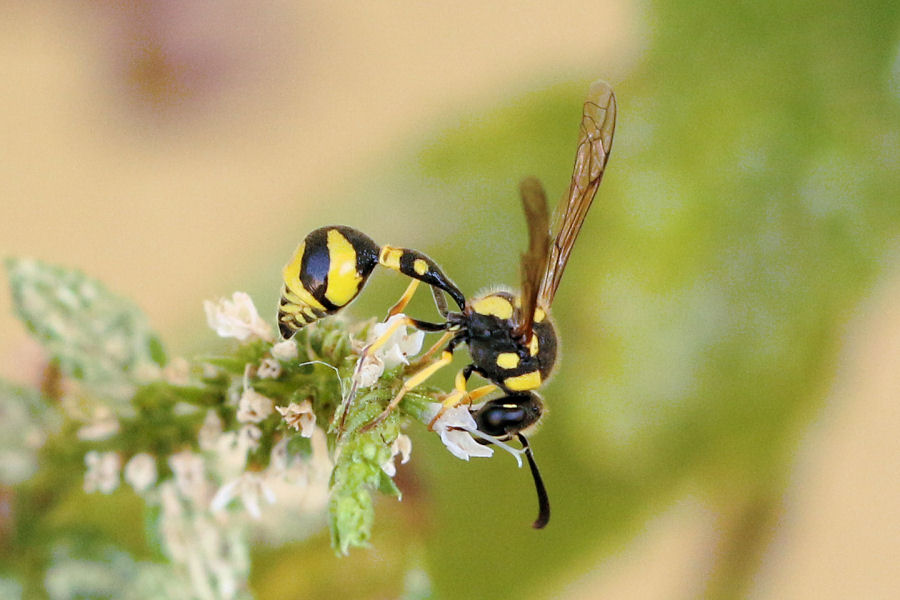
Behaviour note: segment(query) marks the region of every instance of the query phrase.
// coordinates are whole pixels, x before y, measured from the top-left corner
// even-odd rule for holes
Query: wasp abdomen
[[[289,263],[284,267],[283,274],[284,283],[278,313],[278,323],[281,334],[287,340],[304,326],[341,309],[355,299],[378,262],[380,250],[379,246],[365,234],[346,226],[329,226],[317,229],[310,233],[298,247]]]

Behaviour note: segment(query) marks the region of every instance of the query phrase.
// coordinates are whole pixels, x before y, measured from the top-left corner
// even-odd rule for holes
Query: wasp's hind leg
[[[411,327],[428,332],[444,331],[447,327],[447,323],[431,323],[404,316],[402,318],[394,320],[378,338],[363,348],[357,361],[350,390],[346,397],[342,400],[341,406],[336,414],[341,416],[338,427],[338,438],[342,437],[344,430],[346,416],[355,398],[366,362],[372,356],[389,341],[396,331],[402,327]]]
[[[464,340],[461,337],[457,336],[452,338],[445,348],[442,352],[440,358],[414,373],[413,375],[406,379],[398,392],[381,414],[360,429],[361,432],[369,431],[384,420],[399,404],[405,395],[411,390],[427,381],[433,374],[449,364],[452,360],[454,348]]]

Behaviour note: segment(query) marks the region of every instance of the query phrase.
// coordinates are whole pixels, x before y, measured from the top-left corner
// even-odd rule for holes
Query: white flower
[[[273,345],[271,351],[273,357],[278,360],[287,362],[296,359],[298,356],[298,349],[295,341],[293,339],[282,341]]]
[[[126,465],[124,471],[124,480],[129,483],[136,492],[141,493],[147,490],[156,482],[157,476],[156,461],[154,457],[147,453],[140,453],[133,456]]]
[[[272,414],[274,405],[273,400],[257,392],[252,387],[247,387],[243,392],[240,398],[236,418],[239,423],[259,423]]]
[[[473,439],[471,432],[477,432],[477,425],[466,405],[460,405],[455,407],[447,408],[440,417],[432,426],[433,430],[440,435],[442,441],[451,453],[464,460],[468,460],[470,456],[483,457],[493,456],[493,449],[485,445],[480,444]],[[442,404],[432,404],[426,412],[426,418],[433,418],[441,408]]]
[[[270,504],[274,504],[276,500],[275,494],[266,483],[264,478],[260,473],[252,472],[245,472],[235,479],[222,486],[215,495],[210,504],[210,509],[214,512],[218,512],[224,509],[234,498],[239,497],[248,513],[256,520],[262,517],[259,501],[261,496]]]
[[[109,438],[116,434],[120,431],[120,425],[111,410],[107,407],[99,407],[93,416],[93,421],[81,427],[77,432],[77,436],[80,440],[87,441],[101,441]]]
[[[300,432],[302,437],[311,438],[315,429],[316,417],[313,411],[311,402],[307,399],[299,403],[291,402],[289,406],[285,407],[277,406],[276,409],[282,416],[287,425]]]
[[[386,462],[381,465],[382,470],[389,476],[392,477],[396,474],[396,468],[394,460],[397,455],[401,455],[401,464],[405,464],[409,461],[412,447],[410,438],[404,434],[399,434],[391,446],[391,456]]]
[[[357,365],[354,375],[354,380],[358,387],[365,388],[375,385],[385,370],[384,363],[377,355],[373,354],[360,359],[362,362]]]
[[[207,489],[204,464],[201,456],[188,450],[171,455],[168,460],[169,465],[174,475],[176,487],[183,498],[198,502],[205,496]]]
[[[267,357],[262,359],[258,368],[257,369],[257,376],[262,379],[276,379],[281,376],[282,370],[281,364],[277,359]]]
[[[174,385],[187,386],[190,382],[190,378],[191,366],[189,362],[182,357],[175,357],[162,371],[162,376],[165,381]]]
[[[106,452],[102,453],[93,450],[85,453],[85,463],[87,468],[83,485],[84,491],[89,493],[97,491],[106,494],[112,493],[119,486],[119,473],[121,465],[121,460],[118,454],[114,452]]]
[[[401,364],[409,364],[408,357],[416,355],[420,352],[425,335],[425,331],[415,330],[410,334],[407,326],[399,326],[374,352],[364,354],[357,365],[354,375],[354,381],[358,387],[369,387],[375,384],[386,369],[391,369]],[[397,321],[407,318],[402,313],[393,316],[386,321],[373,325],[370,330],[367,343],[371,344],[383,336]]]
[[[402,364],[409,364],[407,357],[416,355],[421,350],[425,335],[425,331],[415,330],[409,335],[407,326],[400,326],[390,337],[375,353],[383,360],[385,369],[390,369]],[[382,336],[395,322],[407,318],[402,314],[397,314],[385,321],[372,326],[369,336],[370,343]]]
[[[216,447],[217,441],[223,430],[223,422],[215,410],[209,409],[203,423],[198,433],[198,444],[201,450],[206,451],[213,451]]]
[[[472,416],[472,412],[483,405],[467,406],[462,404],[445,409],[442,403],[430,403],[423,414],[423,420],[428,422],[434,419],[437,415],[441,415],[431,426],[432,430],[440,434],[442,440],[448,450],[456,456],[465,460],[472,456],[486,457],[492,455],[493,449],[484,444],[480,444],[473,438],[479,438],[508,452],[515,458],[520,469],[523,465],[521,455],[525,453],[524,448],[515,448],[498,438],[487,434],[477,429],[477,424]]]
[[[256,337],[268,341],[273,340],[271,327],[260,317],[249,295],[242,292],[234,292],[231,300],[221,298],[217,302],[203,301],[208,324],[220,337],[233,337],[241,341]]]

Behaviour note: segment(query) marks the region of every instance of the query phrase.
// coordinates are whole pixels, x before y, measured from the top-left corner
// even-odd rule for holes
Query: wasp
[[[413,279],[399,301],[389,310],[389,315],[400,314],[421,282],[430,286],[442,322],[434,323],[406,317],[396,319],[388,331],[362,351],[372,353],[400,326],[409,326],[431,332],[445,331],[441,356],[408,378],[380,416],[364,427],[369,429],[386,417],[407,393],[451,362],[456,347],[467,346],[471,360],[457,375],[453,391],[444,399],[443,410],[467,402],[480,432],[504,442],[515,438],[521,443],[529,461],[539,500],[539,515],[533,526],[541,529],[550,520],[549,500],[524,432],[536,425],[544,414],[543,401],[536,391],[550,376],[556,364],[558,337],[549,312],[572,250],[605,171],[612,144],[616,117],[616,100],[610,85],[598,80],[590,88],[583,110],[572,178],[551,222],[544,188],[536,178],[524,179],[519,190],[529,230],[529,246],[520,258],[521,282],[520,292],[496,291],[468,299],[431,258],[412,249],[377,244],[365,234],[346,226],[320,227],[306,236],[283,271],[283,286],[277,318],[282,337],[288,338],[307,325],[342,309],[355,299],[378,264]],[[472,374],[478,374],[491,383],[468,392],[468,381]],[[476,406],[472,402],[499,389],[504,395]],[[444,293],[456,303],[458,311],[449,311]]]

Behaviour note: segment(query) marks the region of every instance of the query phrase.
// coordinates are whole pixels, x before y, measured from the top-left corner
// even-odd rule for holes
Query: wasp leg
[[[413,363],[410,366],[410,370],[417,370],[421,368],[430,361],[432,356],[441,348],[454,336],[454,332],[445,332],[440,338]]]
[[[468,379],[474,370],[473,365],[469,365],[457,373],[454,390],[443,400],[442,405],[438,412],[429,423],[428,427],[429,431],[433,431],[434,424],[442,417],[446,410],[450,409],[463,404],[471,404],[482,397],[495,391],[498,387],[493,384],[488,384],[477,388],[468,393],[467,386]]]
[[[405,308],[413,296],[420,282],[419,280],[413,279],[401,297],[389,310],[385,321],[396,315],[401,313]]]
[[[441,357],[434,362],[421,369],[405,381],[398,393],[391,401],[381,414],[360,429],[361,432],[368,431],[386,418],[390,413],[400,402],[407,392],[422,384],[436,372],[451,362],[454,350],[464,339],[462,335],[456,334],[449,342],[443,351]]]
[[[350,391],[335,414],[340,414],[340,419],[338,427],[338,439],[343,436],[346,416],[355,398],[361,371],[367,358],[371,356],[388,341],[399,328],[408,326],[425,331],[431,332],[444,330],[447,325],[426,322],[408,317],[404,317],[395,321],[386,329],[384,333],[362,350],[356,366]]]
[[[441,358],[422,369],[406,380],[396,395],[381,414],[360,429],[362,433],[370,430],[384,420],[393,411],[407,393],[414,388],[422,384],[436,372],[448,364],[452,361],[452,352],[445,349],[442,354]]]

